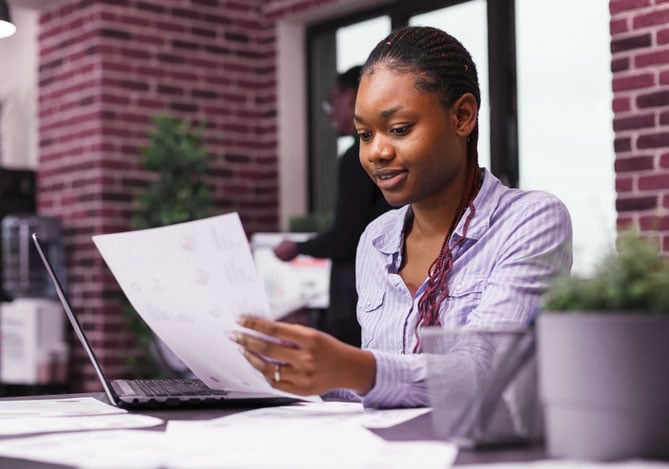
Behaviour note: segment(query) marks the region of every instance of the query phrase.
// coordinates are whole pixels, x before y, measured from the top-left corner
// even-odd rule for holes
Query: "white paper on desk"
[[[122,430],[109,430],[107,431],[98,431],[63,433],[7,440],[0,440],[0,456],[11,457],[74,466],[80,468],[115,469],[119,468],[130,469],[167,467],[164,462],[169,460],[171,448],[178,442],[167,439],[164,433],[156,431]]]
[[[233,330],[240,329],[234,320],[244,314],[269,317],[269,306],[257,273],[246,236],[237,212],[194,221],[156,228],[93,237],[94,242],[132,305],[148,325],[197,376],[211,388],[276,395],[287,395],[270,386],[261,374],[248,363],[239,350],[239,346],[230,339]]]
[[[424,469],[444,469],[451,466],[457,453],[456,446],[443,442],[388,442],[360,427],[345,425],[305,429],[301,423],[285,422],[281,429],[273,425],[251,425],[214,431],[206,427],[198,428],[197,422],[183,422],[193,424],[191,434],[176,436],[156,431],[135,431],[131,430],[69,433],[0,441],[0,455],[91,468],[182,468],[186,469],[232,467],[239,469],[271,468],[276,469],[341,469],[359,469],[420,467]]]
[[[300,421],[302,426],[329,426],[344,423],[366,428],[387,428],[407,421],[431,411],[431,408],[370,409],[365,409],[361,403],[355,402],[326,401],[322,402],[310,402],[298,403],[285,406],[276,406],[260,408],[237,413],[200,423],[201,426],[209,426],[213,429],[223,427],[233,427],[246,424],[267,426],[269,424],[280,426],[287,421],[295,422]],[[188,431],[188,422],[172,421],[168,423],[168,432]]]
[[[326,469],[354,468],[367,469],[382,469],[417,467],[424,469],[444,469],[450,467],[457,454],[457,447],[450,443],[438,441],[413,441],[401,442],[387,441],[361,426],[346,420],[333,420],[326,424],[319,418],[287,419],[257,417],[243,423],[239,421],[232,425],[214,426],[202,421],[169,421],[167,431],[169,435],[182,441],[186,439],[193,440],[207,447],[221,447],[221,454],[217,456],[205,450],[187,459],[173,459],[169,467],[181,467],[190,469],[211,467],[309,469],[313,468]]]
[[[143,428],[157,426],[164,422],[160,419],[155,417],[137,414],[122,413],[116,414],[85,416],[66,416],[32,417],[19,418],[12,420],[11,425],[0,425],[0,436],[18,435],[67,431]]]
[[[85,416],[127,413],[126,410],[105,403],[92,397],[83,397],[78,397],[43,399],[37,399],[0,401],[0,421],[4,420],[43,417],[54,417]]]

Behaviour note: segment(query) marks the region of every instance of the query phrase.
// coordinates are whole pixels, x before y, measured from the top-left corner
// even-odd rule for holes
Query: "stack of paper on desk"
[[[270,386],[261,374],[248,363],[231,337],[233,330],[240,330],[236,320],[241,314],[270,317],[269,306],[253,261],[252,254],[238,214],[233,213],[204,219],[157,228],[97,236],[93,237],[94,242],[132,305],[146,323],[198,377],[211,388],[232,391],[263,392],[269,394],[286,395]]]

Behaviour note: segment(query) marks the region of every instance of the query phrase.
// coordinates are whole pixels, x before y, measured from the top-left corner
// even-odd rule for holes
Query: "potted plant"
[[[549,292],[544,309],[538,316],[537,325],[540,393],[544,408],[546,444],[549,456],[606,460],[633,458],[668,459],[669,452],[669,260],[660,254],[657,246],[637,232],[630,231],[619,235],[617,252],[604,258],[592,276],[585,278],[574,276],[559,280]]]
[[[143,168],[153,175],[152,180],[135,199],[136,209],[131,223],[132,229],[142,229],[156,227],[203,218],[212,214],[211,191],[205,181],[209,156],[205,147],[201,128],[194,128],[187,121],[165,115],[157,115],[152,119],[153,127],[149,134],[150,141],[141,161]],[[148,327],[130,305],[128,305],[130,327],[137,337],[139,345],[151,353],[138,359],[134,365],[141,369],[141,373],[155,376],[176,374],[188,376],[190,372],[185,366]]]

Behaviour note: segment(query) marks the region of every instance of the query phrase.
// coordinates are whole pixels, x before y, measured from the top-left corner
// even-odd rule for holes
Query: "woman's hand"
[[[234,341],[243,347],[244,356],[254,367],[260,371],[274,388],[298,395],[315,395],[339,388],[345,388],[364,395],[373,387],[375,372],[375,360],[371,353],[341,342],[327,334],[305,326],[274,321],[253,317],[242,317],[239,321],[240,325],[276,339],[275,341],[267,340],[241,332],[236,332],[233,337]]]

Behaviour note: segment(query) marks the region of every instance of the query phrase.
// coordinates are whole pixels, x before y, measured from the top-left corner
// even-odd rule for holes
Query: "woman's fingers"
[[[281,389],[289,385],[291,377],[290,366],[286,364],[268,362],[261,357],[247,350],[244,353],[245,358],[257,369],[262,373],[267,381],[274,387]]]
[[[311,329],[306,327],[295,324],[285,323],[249,316],[243,316],[238,319],[238,323],[242,326],[256,331],[269,336],[277,338],[284,341],[283,346],[300,346],[304,341],[306,336]]]
[[[267,362],[271,361],[286,362],[294,358],[294,354],[296,349],[294,345],[287,345],[283,343],[273,341],[271,338],[266,339],[241,332],[235,332],[232,337],[232,340],[241,346],[247,351],[259,356],[259,358]]]

